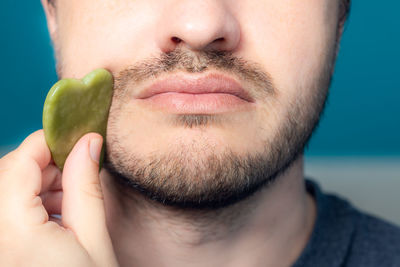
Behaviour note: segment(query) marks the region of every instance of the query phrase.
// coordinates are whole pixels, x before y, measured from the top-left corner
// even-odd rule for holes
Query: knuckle
[[[8,185],[8,184],[15,176],[20,170],[22,168],[17,166],[23,166],[23,163],[21,164],[22,161],[17,153],[15,151],[8,154],[2,158],[0,160],[0,189],[7,189]]]
[[[0,160],[0,172],[4,172],[9,171],[13,169],[22,169],[22,167],[26,168],[27,167],[31,167],[32,163],[31,161],[20,152],[16,150],[15,150],[6,155],[2,158]]]
[[[12,152],[11,152],[0,159],[0,173],[2,173],[10,169],[15,161],[17,161],[16,156],[16,152],[14,151]]]
[[[83,193],[91,197],[97,199],[102,200],[104,199],[102,189],[100,183],[96,182],[92,182],[94,183],[86,183],[82,188]]]

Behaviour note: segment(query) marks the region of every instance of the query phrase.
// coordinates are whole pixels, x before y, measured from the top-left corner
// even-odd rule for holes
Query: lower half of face
[[[319,62],[319,67],[312,77],[299,82],[291,91],[296,93],[287,95],[287,90],[275,84],[272,74],[263,71],[262,67],[252,69],[256,64],[241,64],[243,69],[235,73],[236,69],[231,67],[226,71],[222,71],[224,64],[217,65],[205,55],[195,55],[205,57],[204,61],[209,62],[207,69],[195,74],[207,77],[208,73],[237,77],[244,90],[252,95],[252,101],[240,101],[222,108],[207,105],[201,113],[182,111],[169,103],[169,99],[162,99],[161,103],[136,98],[130,93],[142,90],[128,81],[137,80],[139,74],[132,71],[124,71],[116,80],[116,89],[110,113],[107,138],[107,156],[106,167],[114,176],[132,189],[140,191],[148,197],[161,203],[182,208],[220,208],[237,202],[249,196],[264,186],[269,184],[302,153],[303,149],[318,121],[325,102],[331,76],[333,56],[333,52]],[[176,64],[178,70],[174,70],[174,75],[187,72],[188,65],[192,68],[195,61],[190,60],[183,64],[178,60]],[[191,53],[185,53],[185,60],[191,57]],[[259,74],[246,77],[246,73]],[[165,63],[156,61],[155,66]],[[222,99],[221,105],[227,104]],[[219,68],[212,69],[213,64]]]

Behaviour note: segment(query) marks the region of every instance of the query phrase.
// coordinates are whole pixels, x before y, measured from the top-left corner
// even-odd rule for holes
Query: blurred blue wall
[[[398,17],[400,1],[388,0],[383,3],[371,0],[353,0],[352,14],[344,36],[330,97],[324,117],[307,151],[308,155],[382,155],[400,156],[400,150],[400,87],[399,83],[400,73],[399,63],[400,59],[400,21]],[[0,109],[1,118],[0,149],[7,149],[21,142],[30,132],[41,128],[41,117],[42,107],[47,91],[57,79],[55,72],[53,53],[47,31],[45,19],[39,0],[21,1],[6,0],[1,3],[0,16],[0,31],[1,35],[0,50],[1,65],[0,70],[1,86]]]

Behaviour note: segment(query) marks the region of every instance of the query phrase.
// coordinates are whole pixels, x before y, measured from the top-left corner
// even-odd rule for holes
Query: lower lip
[[[152,109],[160,109],[171,113],[192,114],[209,114],[222,113],[245,110],[250,108],[253,103],[245,100],[234,95],[225,93],[210,93],[198,94],[184,93],[168,92],[166,93],[157,94],[145,99],[136,99],[141,103],[148,106]]]

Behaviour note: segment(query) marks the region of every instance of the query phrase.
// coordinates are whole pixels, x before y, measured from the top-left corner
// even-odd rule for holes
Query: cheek
[[[59,8],[58,21],[58,30],[60,53],[60,58],[62,62],[64,77],[80,77],[92,70],[101,67],[106,68],[116,73],[128,65],[146,58],[156,50],[153,34],[156,22],[155,13],[160,12],[146,1],[121,1],[99,0],[71,0],[69,1],[60,1],[61,5]]]
[[[330,63],[334,50],[336,35],[336,17],[337,1],[310,0],[306,1],[294,0],[282,0],[280,1],[264,1],[265,5],[252,10],[260,10],[259,14],[248,11],[244,12],[252,15],[243,18],[244,23],[243,49],[250,52],[243,56],[260,63],[266,71],[270,73],[274,80],[278,92],[277,101],[284,105],[294,101],[299,97],[306,97],[312,93],[313,85],[320,76],[325,64]]]
[[[107,129],[107,139],[111,142],[118,142],[126,151],[136,151],[143,152],[153,146],[161,148],[163,143],[158,141],[165,139],[161,136],[164,131],[162,131],[153,124],[154,118],[152,118],[151,114],[145,112],[131,105],[126,104],[126,102],[118,99],[114,99],[110,111]],[[158,138],[152,138],[154,133],[158,133]]]

